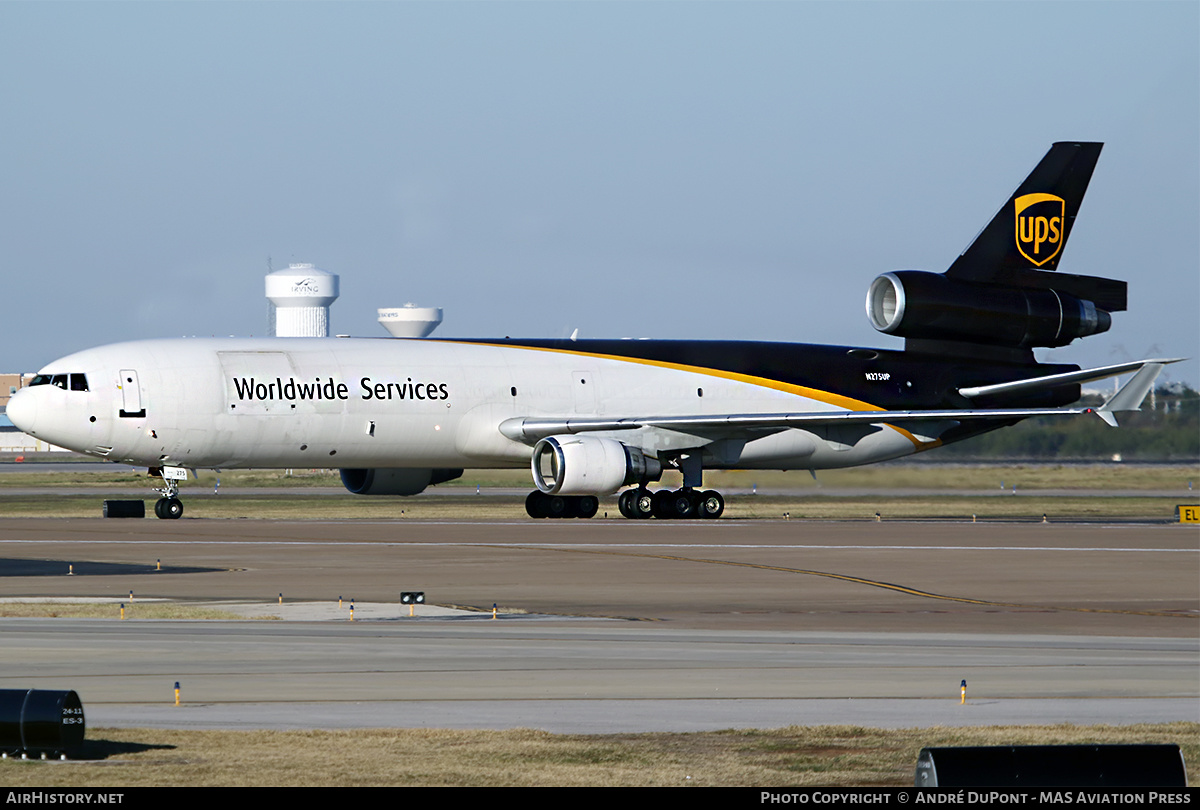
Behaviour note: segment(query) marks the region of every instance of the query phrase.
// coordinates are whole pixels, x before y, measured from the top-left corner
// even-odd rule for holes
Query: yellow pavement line
[[[933,593],[901,585],[842,574],[746,562],[632,552],[589,550],[583,549],[516,546],[487,546],[497,548],[518,549],[658,559],[769,570],[835,579],[932,599],[987,606],[1094,613],[1134,615],[1198,619],[1200,615],[1195,615],[1161,611],[1141,611],[1113,609],[1072,607],[1001,602]]]

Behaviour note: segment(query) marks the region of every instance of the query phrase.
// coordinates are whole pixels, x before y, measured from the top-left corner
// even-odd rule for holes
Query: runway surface
[[[487,614],[365,620],[206,622],[0,619],[0,688],[73,688],[81,694],[91,725],[195,727],[536,727],[556,731],[640,731],[836,723],[882,726],[970,725],[1042,722],[1107,723],[1200,719],[1200,532],[1183,526],[860,523],[789,521],[646,522],[594,521],[432,522],[0,519],[0,558],[21,563],[0,563],[0,596],[153,596],[181,600],[317,601],[397,602],[400,590],[424,590],[431,603],[528,611],[494,620]],[[65,575],[69,563],[102,563],[93,574]],[[182,684],[184,706],[172,706],[174,681]],[[968,704],[959,706],[959,682],[968,680]]]

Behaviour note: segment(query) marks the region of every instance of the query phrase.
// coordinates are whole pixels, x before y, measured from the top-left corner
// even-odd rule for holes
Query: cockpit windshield
[[[81,373],[69,373],[71,374],[37,375],[29,382],[30,387],[42,385],[53,385],[64,390],[79,391],[89,391],[86,375]]]

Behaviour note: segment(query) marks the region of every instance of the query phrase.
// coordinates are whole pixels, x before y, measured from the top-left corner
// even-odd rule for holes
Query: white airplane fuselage
[[[529,466],[530,444],[506,437],[499,425],[514,418],[653,414],[676,415],[839,411],[865,405],[844,396],[752,377],[573,351],[423,339],[195,338],[120,343],[79,352],[45,366],[41,375],[85,375],[87,391],[47,384],[19,391],[8,408],[15,424],[54,445],[134,465],[200,468],[489,468]],[[850,466],[908,455],[925,444],[902,427],[855,433],[854,442],[822,430],[789,429],[734,442],[659,429],[636,428],[605,434],[655,452],[716,443],[706,467],[810,469]]]

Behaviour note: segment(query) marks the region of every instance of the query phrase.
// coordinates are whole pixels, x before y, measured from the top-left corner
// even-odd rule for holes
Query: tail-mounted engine
[[[532,458],[532,472],[536,488],[543,493],[554,495],[596,495],[612,493],[625,484],[658,480],[662,473],[662,466],[656,458],[647,455],[639,448],[631,447],[613,439],[584,436],[563,435],[544,438],[534,446]]]
[[[1056,272],[1101,150],[1101,143],[1061,142],[1054,145],[980,233],[944,274],[905,270],[881,275],[870,286],[866,302],[867,315],[876,330],[906,338],[906,349],[926,353],[1003,357],[1032,362],[1032,347],[1063,347],[1075,339],[1109,330],[1112,312],[1126,310],[1126,282]]]
[[[1012,348],[1057,347],[1068,345],[1074,339],[1107,331],[1111,325],[1110,313],[1093,302],[1057,289],[1036,289],[962,281],[939,274],[917,271],[900,271],[881,275],[872,282],[867,295],[866,308],[871,323],[879,331],[907,338],[975,343]],[[1060,273],[1058,279],[1070,278]]]

